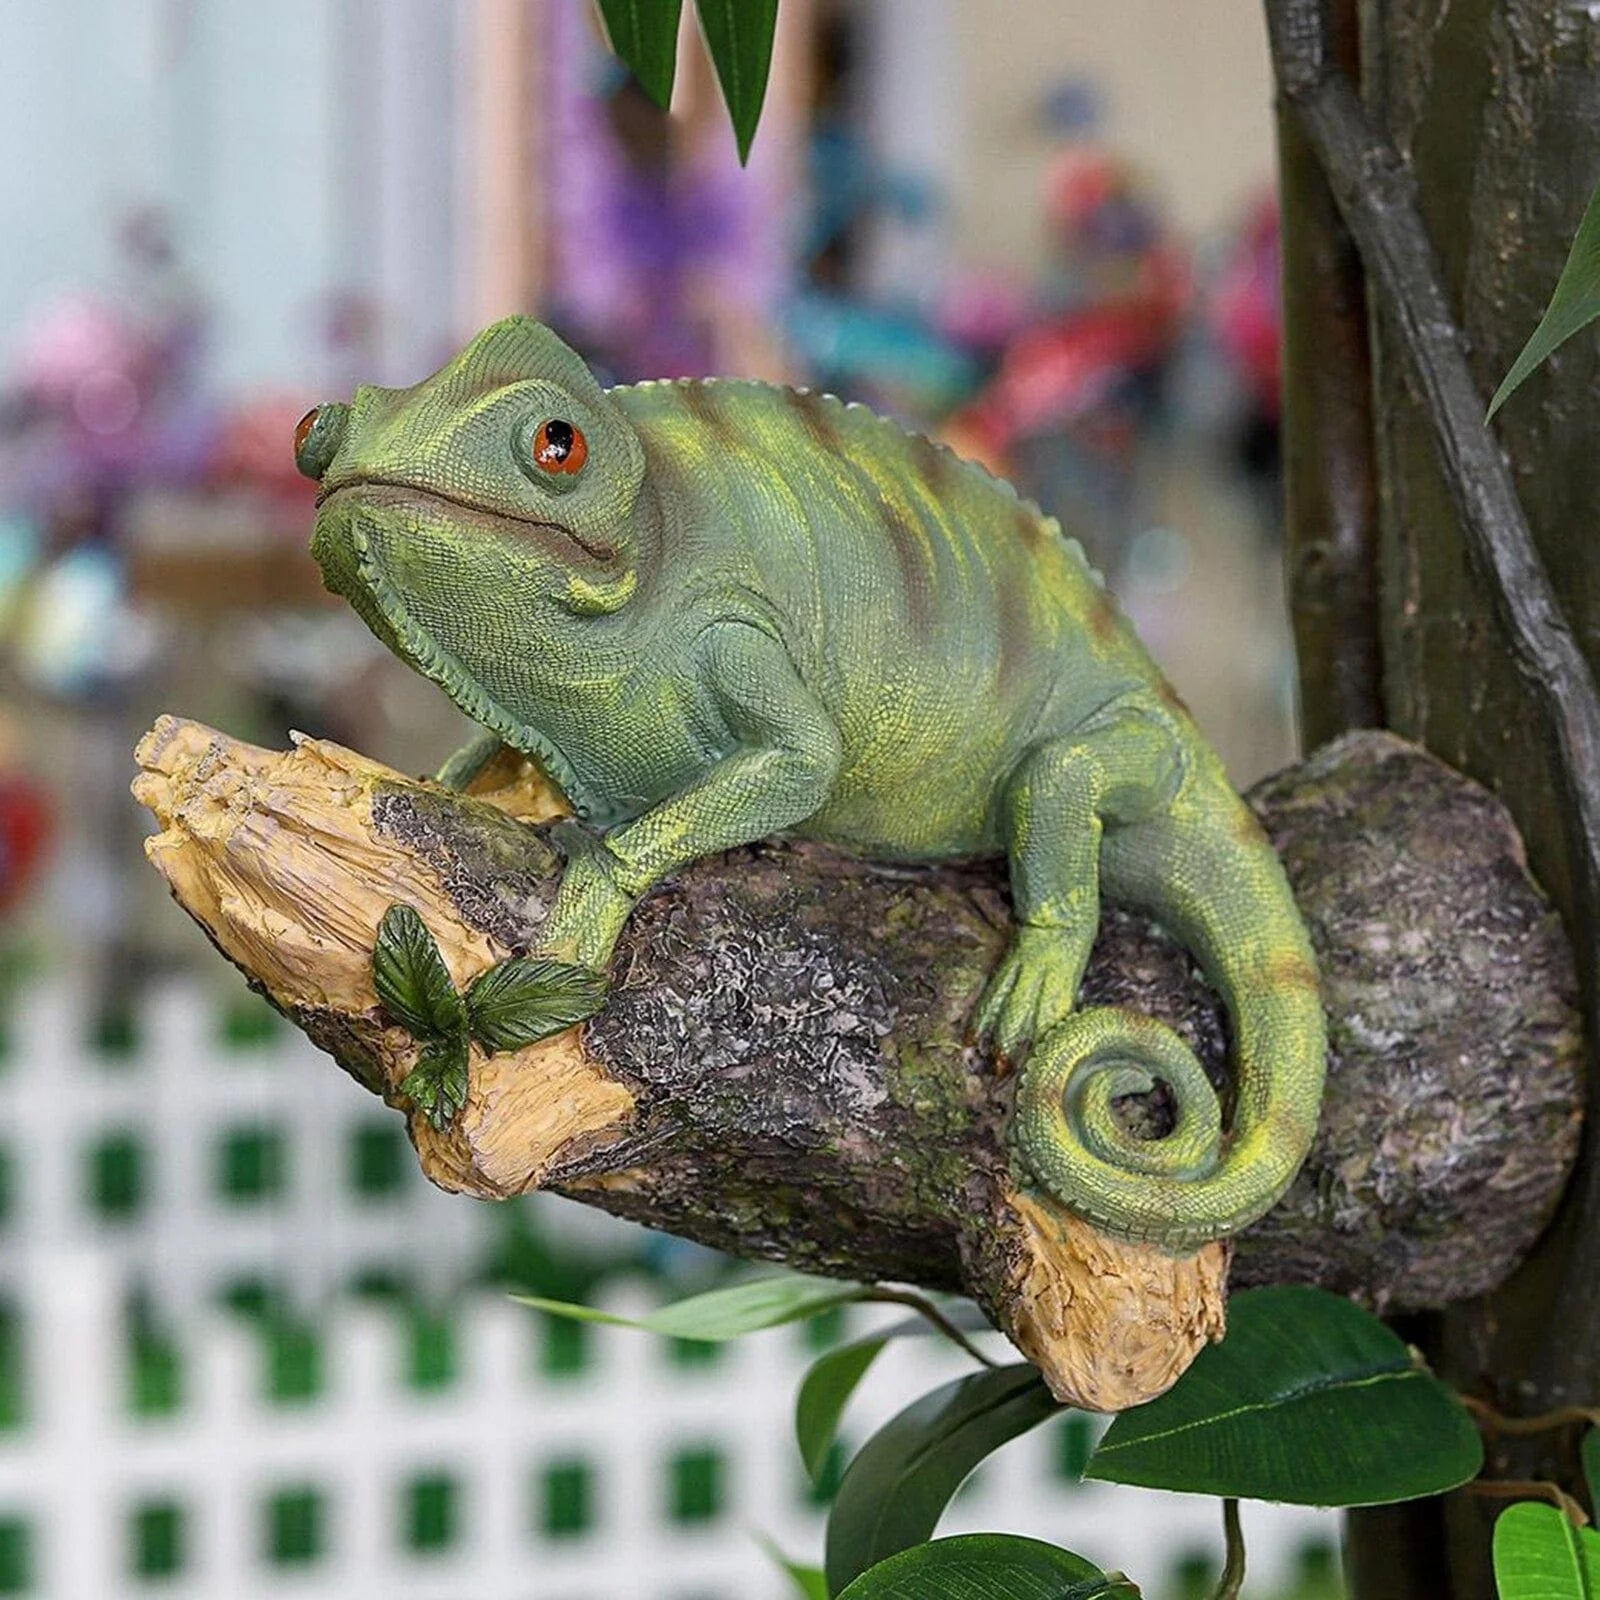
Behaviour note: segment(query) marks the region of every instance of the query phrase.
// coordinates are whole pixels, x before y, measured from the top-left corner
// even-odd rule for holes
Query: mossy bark
[[[607,1007],[583,1028],[521,1051],[475,1059],[464,1113],[442,1133],[410,1107],[399,1085],[415,1059],[414,1043],[381,1013],[369,976],[373,930],[395,899],[418,907],[458,985],[504,955],[536,948],[561,862],[560,833],[512,786],[480,799],[449,795],[312,740],[276,755],[168,718],[143,742],[138,793],[163,825],[149,853],[222,950],[361,1081],[407,1113],[424,1170],[443,1185],[491,1197],[543,1187],[738,1253],[832,1274],[972,1293],[1066,1396],[1110,1409],[1159,1392],[1221,1327],[1226,1245],[1181,1258],[1103,1238],[1034,1189],[1006,1141],[1014,1085],[966,1037],[974,1003],[1010,932],[1001,867],[886,869],[805,844],[764,844],[700,862],[645,899],[624,932]],[[1283,856],[1319,950],[1333,1042],[1327,1109],[1310,1161],[1283,1205],[1237,1245],[1238,1280],[1319,1282],[1386,1307],[1434,1306],[1498,1283],[1536,1235],[1576,1148],[1578,1067],[1572,972],[1557,924],[1522,867],[1519,841],[1494,799],[1421,753],[1384,735],[1356,735],[1259,788],[1254,799]],[[1195,1047],[1227,1101],[1227,1020],[1184,953],[1146,920],[1109,910],[1083,997],[1164,1016]],[[1128,1112],[1158,1135],[1166,1109],[1156,1096]]]

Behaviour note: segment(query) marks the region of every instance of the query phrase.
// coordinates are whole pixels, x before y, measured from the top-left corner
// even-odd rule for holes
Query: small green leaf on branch
[[[409,904],[391,904],[380,924],[373,952],[373,985],[386,1012],[420,1040],[452,1037],[462,1031],[465,1019],[463,1003],[434,940],[418,914]]]
[[[468,1086],[468,1049],[465,1035],[459,1034],[454,1037],[430,1040],[424,1044],[417,1064],[398,1086],[428,1118],[435,1128],[444,1130],[465,1105]]]
[[[598,1011],[609,989],[606,975],[591,968],[546,958],[516,957],[499,963],[479,974],[467,987],[465,1003],[469,1029],[489,1053],[520,1049],[560,1032]]]
[[[1584,1435],[1580,1447],[1580,1456],[1588,1490],[1592,1511],[1600,1518],[1600,1427],[1590,1427]]]
[[[682,0],[599,0],[612,51],[629,67],[646,93],[663,110],[669,110],[674,80]]]

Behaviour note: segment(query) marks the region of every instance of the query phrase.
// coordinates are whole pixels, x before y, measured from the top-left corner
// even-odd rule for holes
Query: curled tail
[[[1155,917],[1195,955],[1227,1006],[1232,1023],[1235,1106],[1231,1129],[1224,1135],[1218,1098],[1193,1052],[1162,1022],[1120,1009],[1096,1008],[1069,1015],[1035,1043],[1019,1084],[1013,1139],[1026,1166],[1063,1205],[1112,1234],[1183,1253],[1244,1227],[1270,1209],[1291,1183],[1309,1147],[1320,1107],[1325,1065],[1325,1031],[1312,950],[1280,864],[1257,822],[1217,773],[1197,774],[1158,818],[1107,831],[1101,850],[1101,879],[1109,897]],[[1175,1127],[1161,1139],[1142,1139],[1124,1128],[1112,1103],[1121,1096],[1147,1091],[1158,1081],[1168,1083],[1177,1106]]]

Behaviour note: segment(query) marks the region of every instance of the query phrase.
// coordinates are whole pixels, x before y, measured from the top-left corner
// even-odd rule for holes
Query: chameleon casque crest
[[[727,380],[657,382],[604,390],[575,353],[538,322],[514,317],[490,327],[440,372],[409,390],[369,387],[307,416],[296,439],[298,465],[321,485],[313,550],[325,577],[391,650],[442,688],[486,733],[446,767],[446,781],[466,783],[503,742],[537,759],[595,831],[574,847],[547,928],[547,952],[602,971],[636,899],[687,862],[780,832],[826,842],[874,860],[921,862],[1006,855],[1018,930],[981,999],[974,1028],[1002,1054],[1022,1061],[1011,1140],[1020,1163],[1047,1195],[1109,1233],[1182,1253],[1245,1226],[1273,1205],[1300,1167],[1316,1125],[1324,1076],[1325,1033],[1312,952],[1277,856],[1074,541],[1005,482],[864,408],[805,391]],[[1073,1008],[1098,925],[1101,892],[1156,917],[1192,951],[1229,1006],[1236,1103],[1226,1134],[1218,1098],[1191,1051],[1165,1024],[1126,1010]],[[1172,1089],[1176,1126],[1162,1139],[1135,1138],[1113,1103],[1160,1080]]]

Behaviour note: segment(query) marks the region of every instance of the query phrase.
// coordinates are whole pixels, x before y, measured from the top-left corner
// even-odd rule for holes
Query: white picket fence
[[[171,1600],[272,1600],[331,1595],[353,1600],[775,1600],[790,1592],[755,1537],[764,1533],[792,1555],[816,1557],[821,1545],[821,1514],[807,1502],[790,1430],[795,1389],[808,1357],[794,1328],[740,1339],[706,1368],[673,1363],[665,1342],[624,1329],[595,1328],[585,1370],[561,1378],[540,1371],[538,1317],[500,1297],[481,1297],[463,1312],[457,1378],[445,1388],[419,1391],[404,1378],[405,1346],[392,1313],[344,1311],[330,1326],[324,1388],[313,1403],[274,1403],[264,1397],[261,1347],[245,1324],[207,1314],[188,1331],[184,1403],[163,1419],[130,1416],[114,1276],[92,1257],[62,1258],[30,1286],[29,1427],[0,1443],[0,1519],[22,1519],[33,1528],[34,1593],[64,1600],[159,1594]],[[1065,1482],[1058,1466],[1054,1423],[994,1456],[954,1506],[945,1529],[1000,1528],[1052,1538],[1150,1582],[1150,1594],[1178,1557],[1218,1546],[1216,1502]],[[963,1365],[936,1340],[899,1340],[869,1377],[848,1425],[854,1437]],[[1250,1507],[1251,1593],[1268,1596],[1285,1580],[1297,1544],[1335,1531],[1316,1513]],[[408,1536],[407,1497],[420,1477],[451,1482],[455,1527],[420,1553]],[[156,1506],[179,1521],[181,1554],[159,1578],[140,1579],[131,1554],[135,1523]],[[317,1499],[316,1534],[276,1561],[270,1556],[269,1505],[285,1492]],[[583,1480],[591,1500],[584,1526],[552,1531],[542,1509],[551,1470]],[[700,1500],[673,1514],[674,1463],[688,1454],[701,1462]]]
[[[80,995],[59,984],[39,986],[23,995],[7,1030],[9,1047],[0,1068],[0,1145],[11,1201],[0,1253],[0,1290],[34,1257],[102,1248],[168,1312],[182,1317],[242,1280],[269,1281],[308,1306],[364,1275],[402,1276],[427,1292],[447,1291],[469,1274],[486,1247],[496,1208],[439,1192],[421,1177],[397,1116],[347,1077],[297,1032],[285,1026],[261,1043],[242,1048],[221,1042],[213,994],[190,982],[153,990],[138,1011],[131,1052],[111,1055],[95,1050],[84,1036],[87,1008]],[[353,1178],[356,1142],[364,1137],[399,1144],[393,1187],[363,1194]],[[120,1143],[125,1178],[135,1164],[141,1193],[120,1212],[95,1201],[95,1170]],[[616,1237],[609,1219],[564,1205],[545,1210],[570,1239]],[[262,1169],[256,1192],[229,1192],[229,1162]]]
[[[484,1246],[493,1209],[431,1190],[403,1150],[403,1176],[368,1194],[350,1179],[352,1141],[396,1119],[295,1034],[242,1050],[219,1043],[206,991],[183,985],[151,996],[129,1055],[107,1059],[81,1042],[83,1005],[60,987],[35,991],[11,1019],[0,1077],[0,1164],[6,1176],[0,1291],[21,1311],[24,1422],[0,1433],[0,1593],[83,1600],[159,1595],[175,1600],[468,1600],[775,1600],[790,1592],[756,1539],[763,1533],[797,1557],[821,1554],[821,1514],[807,1496],[790,1434],[794,1392],[809,1356],[794,1328],[740,1340],[709,1367],[675,1363],[663,1341],[608,1327],[588,1331],[591,1360],[563,1376],[541,1367],[542,1319],[482,1289],[455,1298],[458,1373],[448,1385],[421,1389],[405,1376],[410,1326],[400,1309],[358,1305],[333,1293],[361,1275],[392,1273],[449,1299]],[[1002,1528],[1054,1539],[1147,1580],[1152,1596],[1179,1555],[1218,1548],[1215,1503],[1066,1483],[1054,1423],[988,1462],[946,1518],[946,1529]],[[217,1292],[246,1279],[286,1289],[318,1331],[326,1369],[314,1396],[294,1403],[268,1397],[261,1330],[217,1308]],[[140,1285],[181,1342],[181,1401],[162,1415],[137,1415],[129,1403],[126,1295]],[[902,1340],[872,1371],[848,1423],[853,1439],[962,1365],[938,1340]],[[1251,1507],[1251,1595],[1272,1596],[1306,1538],[1334,1539],[1331,1518]],[[277,1181],[226,1181],[230,1140],[275,1139]],[[569,1242],[616,1250],[612,1224],[554,1200],[542,1214]],[[98,1153],[119,1141],[139,1146],[137,1183],[123,1173],[116,1205],[95,1194]]]

